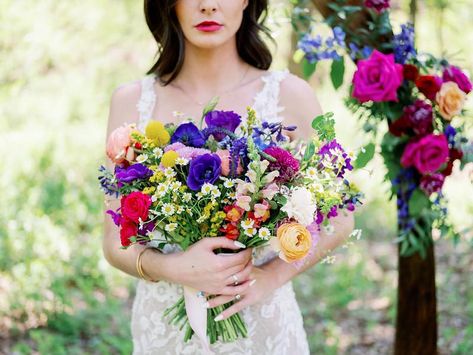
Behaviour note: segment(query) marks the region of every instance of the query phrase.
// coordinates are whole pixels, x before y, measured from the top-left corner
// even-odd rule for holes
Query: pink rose
[[[148,214],[151,203],[151,199],[149,195],[144,194],[140,192],[133,192],[128,195],[121,198],[121,212],[124,218],[132,221],[138,223],[140,219],[144,222],[148,219]]]
[[[448,142],[445,135],[440,135],[430,134],[417,141],[415,140],[407,144],[401,159],[401,163],[403,167],[409,167],[414,166],[420,173],[424,174],[436,172],[443,164],[447,162],[449,155],[449,151]]]
[[[131,144],[131,134],[133,131],[133,127],[130,125],[126,126],[119,127],[113,131],[108,138],[106,146],[106,151],[107,155],[114,163],[119,164],[126,160],[127,156],[129,158],[135,155],[128,152],[128,150]]]
[[[354,88],[352,96],[362,102],[372,101],[376,102],[393,101],[398,101],[397,90],[401,85],[403,81],[403,66],[395,62],[393,53],[386,55],[376,50],[375,49],[369,58],[358,62],[358,67],[353,79]]]
[[[457,83],[460,89],[467,94],[468,94],[472,91],[473,87],[471,82],[467,75],[459,68],[455,66],[451,66],[447,68],[446,68],[443,73],[443,80],[446,82],[453,82]]]
[[[221,172],[223,176],[228,176],[230,173],[230,154],[228,150],[217,150],[215,153],[220,157],[221,161]],[[242,173],[243,169],[239,160],[238,165],[236,171],[236,175],[240,175]]]

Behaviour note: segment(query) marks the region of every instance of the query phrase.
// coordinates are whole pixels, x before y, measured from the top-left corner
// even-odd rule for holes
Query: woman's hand
[[[239,301],[238,301],[215,318],[216,322],[228,318],[232,315],[251,305],[258,303],[266,298],[279,287],[273,273],[263,267],[253,267],[253,270],[250,275],[250,281],[245,291],[238,293],[241,297]],[[230,302],[235,299],[235,296],[219,295],[218,296],[209,300],[206,305],[209,308],[213,308]]]
[[[210,238],[204,238],[190,247],[184,252],[173,254],[169,254],[170,258],[168,262],[169,275],[168,279],[173,282],[188,286],[204,292],[210,294],[234,295],[245,292],[249,285],[249,276],[252,269],[251,256],[251,249],[246,249],[230,255],[215,255],[214,250],[220,248],[231,249],[236,250],[241,249],[242,244],[231,240],[225,237],[214,237]],[[240,284],[234,285],[236,278]]]

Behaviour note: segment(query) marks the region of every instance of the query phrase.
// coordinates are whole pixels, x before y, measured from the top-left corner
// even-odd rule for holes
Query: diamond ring
[[[239,301],[241,299],[241,295],[240,294],[236,294],[235,296],[235,300]]]
[[[232,277],[234,281],[234,285],[237,285],[239,281],[238,277],[234,274],[233,273]]]

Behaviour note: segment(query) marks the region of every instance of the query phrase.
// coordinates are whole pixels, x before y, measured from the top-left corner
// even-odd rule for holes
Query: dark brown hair
[[[177,0],[144,0],[144,7],[145,17],[148,26],[159,46],[158,53],[158,60],[147,73],[149,74],[154,73],[159,79],[162,84],[167,85],[177,76],[182,67],[184,59],[184,36],[175,12],[175,7]],[[272,60],[272,56],[269,49],[260,36],[261,32],[272,39],[269,29],[263,24],[267,16],[268,0],[249,0],[248,5],[244,11],[242,23],[236,35],[237,50],[240,57],[249,64],[257,68],[266,70],[270,67]],[[162,79],[164,75],[170,75],[166,82]]]

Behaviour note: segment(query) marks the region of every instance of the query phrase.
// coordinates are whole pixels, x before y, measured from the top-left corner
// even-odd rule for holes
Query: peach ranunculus
[[[308,229],[299,223],[291,222],[293,223],[285,223],[278,227],[276,237],[271,239],[270,243],[274,250],[278,251],[280,258],[289,263],[295,262],[302,259],[309,253],[312,246],[312,236]]]
[[[437,93],[436,100],[439,106],[440,113],[444,119],[449,121],[455,116],[461,113],[465,103],[466,98],[466,94],[460,89],[457,83],[453,82],[445,82],[442,86],[439,92]]]
[[[228,150],[217,150],[216,153],[220,158],[221,160],[221,172],[223,176],[228,176],[230,173],[230,154]],[[239,161],[238,164],[236,171],[237,176],[238,175],[242,173],[243,169]]]
[[[107,155],[114,163],[119,164],[126,160],[130,160],[130,158],[134,159],[134,152],[128,152],[130,146],[132,142],[131,133],[135,130],[133,125],[127,125],[119,127],[112,131],[107,141],[106,147],[106,151]]]

